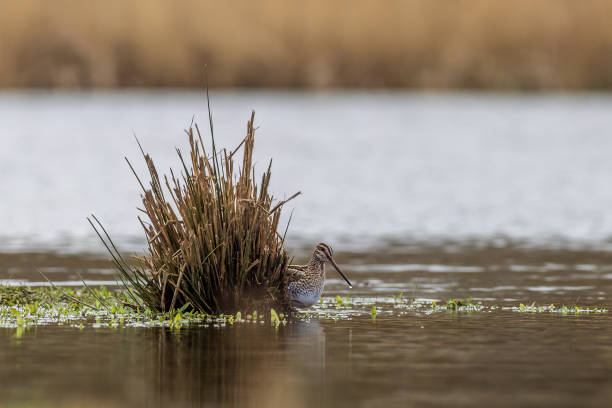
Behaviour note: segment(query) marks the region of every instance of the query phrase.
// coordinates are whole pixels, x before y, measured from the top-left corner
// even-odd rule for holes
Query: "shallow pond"
[[[290,204],[295,211],[288,237],[289,252],[301,263],[319,240],[333,245],[337,260],[355,286],[350,290],[331,269],[322,304],[277,327],[266,318],[254,323],[203,322],[173,328],[86,319],[76,323],[50,320],[40,325],[0,327],[0,407],[47,406],[354,406],[509,406],[601,407],[612,401],[612,321],[608,309],[612,309],[612,191],[610,187],[612,140],[612,96],[605,94],[502,94],[374,92],[271,92],[239,91],[213,92],[213,112],[219,145],[232,147],[242,139],[251,108],[257,110],[256,158],[262,171],[273,156],[272,189],[280,199],[301,190],[304,194]],[[200,91],[125,92],[0,92],[0,283],[11,285],[46,286],[42,273],[58,285],[116,285],[116,277],[85,217],[95,211],[124,251],[139,251],[145,246],[137,219],[138,186],[123,159],[126,154],[141,174],[144,169],[132,132],[136,133],[161,170],[178,164],[173,146],[186,147],[183,131],[192,119],[206,123],[205,101]],[[472,305],[451,311],[443,307],[449,299],[469,299]]]
[[[394,246],[371,254],[343,252],[336,257],[356,286],[349,290],[331,270],[323,303],[276,328],[266,317],[255,322],[190,324],[177,329],[126,324],[115,327],[86,321],[81,330],[73,324],[52,322],[24,329],[0,327],[0,400],[7,406],[37,405],[46,406],[168,406],[225,405],[284,406],[385,406],[389,405],[442,406],[605,406],[612,396],[612,315],[592,309],[612,307],[612,255],[596,250],[552,250],[516,247],[481,247],[442,245],[417,247]],[[48,277],[68,285],[83,280],[110,284],[114,281],[107,262],[90,256],[28,255]],[[1,257],[3,267],[12,262],[11,284],[42,285],[41,279],[17,253]],[[472,297],[472,307],[456,311],[440,308],[448,299]],[[571,307],[580,304],[580,313]]]

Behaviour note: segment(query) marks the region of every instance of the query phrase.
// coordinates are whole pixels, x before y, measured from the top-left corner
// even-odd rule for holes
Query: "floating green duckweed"
[[[277,313],[274,309],[264,312],[255,310],[245,313],[210,315],[191,311],[187,305],[170,313],[160,313],[147,308],[143,309],[136,307],[131,301],[133,295],[123,289],[115,291],[100,287],[64,288],[60,289],[52,287],[37,288],[0,286],[0,326],[18,329],[14,336],[22,335],[24,329],[38,325],[58,324],[76,328],[167,327],[176,330],[190,326],[219,328],[241,324],[269,325],[277,328],[288,324],[291,319],[283,313]],[[438,299],[408,299],[401,294],[397,296],[377,298],[367,297],[324,297],[314,307],[293,314],[293,318],[303,321],[317,320],[334,322],[356,318],[368,317],[372,320],[445,314],[489,313],[493,311],[527,313],[552,313],[560,315],[595,314],[608,313],[607,308],[581,305],[567,306],[526,304],[506,305],[484,304],[471,298],[463,299],[454,298],[443,302]]]
[[[520,303],[518,307],[517,306],[509,308],[501,308],[504,309],[522,313],[556,313],[564,315],[571,314],[584,314],[603,313],[607,313],[608,309],[589,306],[581,306],[577,305],[569,306],[561,305],[563,306],[555,306],[554,304],[538,306],[534,303],[527,305]]]
[[[274,309],[272,309],[270,310],[271,320],[271,324],[276,327],[278,327],[281,323],[280,317],[279,316]]]
[[[555,305],[537,306],[533,303],[529,306],[522,304],[516,306],[485,304],[481,301],[475,301],[470,297],[464,299],[454,298],[443,301],[435,299],[408,299],[401,293],[392,297],[374,298],[369,297],[359,298],[342,297],[338,295],[334,297],[323,297],[319,303],[310,309],[298,313],[297,317],[302,320],[308,321],[315,317],[321,320],[349,320],[353,318],[369,316],[373,319],[385,317],[397,318],[402,316],[431,315],[442,313],[452,314],[490,313],[497,311],[535,313],[550,312],[565,315],[571,314],[608,313],[607,309],[599,307],[587,306],[556,307]]]
[[[347,297],[343,298],[339,295],[337,295],[335,299],[337,308],[344,308],[349,306],[352,305],[352,300],[350,296],[345,296]],[[321,303],[322,304],[324,304],[323,297]]]
[[[263,323],[264,315],[255,311],[244,320],[240,311],[234,315],[226,315],[222,314],[215,316],[187,310],[188,305],[169,313],[159,313],[147,308],[141,309],[129,302],[131,294],[124,291],[109,291],[105,288],[45,288],[7,287],[0,286],[0,327],[22,328],[32,326],[50,324],[60,324],[81,329],[87,325],[94,328],[111,327],[167,327],[175,329],[191,325],[221,327],[238,323]],[[288,322],[284,314],[271,310],[271,316],[274,327]]]

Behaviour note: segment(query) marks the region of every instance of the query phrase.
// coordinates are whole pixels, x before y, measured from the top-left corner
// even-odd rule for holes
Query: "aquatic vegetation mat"
[[[476,302],[469,299],[450,299],[444,302],[427,299],[411,299],[400,296],[378,298],[360,297],[323,297],[319,303],[310,309],[287,314],[271,309],[245,309],[229,314],[208,314],[190,310],[186,307],[163,313],[147,308],[141,309],[132,303],[133,294],[126,290],[115,291],[100,287],[63,288],[47,287],[37,288],[0,286],[0,327],[17,329],[17,334],[22,333],[25,328],[41,325],[62,325],[76,328],[165,327],[179,330],[185,327],[225,327],[237,324],[256,324],[263,327],[277,327],[289,324],[294,320],[307,321],[314,319],[333,322],[340,320],[367,319],[374,322],[378,319],[393,319],[435,316],[442,314],[459,314],[503,312],[507,313],[554,314],[560,316],[604,314],[609,311],[602,307],[571,305],[523,305],[501,306]]]
[[[190,310],[186,307],[165,313],[157,312],[148,308],[140,309],[131,302],[133,295],[126,290],[110,291],[103,287],[98,288],[84,287],[75,289],[47,287],[33,289],[25,287],[0,287],[0,327],[22,328],[39,325],[52,324],[66,325],[82,329],[87,325],[95,328],[106,327],[167,327],[179,329],[188,325],[209,326],[231,325],[235,323],[266,323],[276,326],[287,323],[287,316],[272,309],[261,312],[254,310],[247,313],[223,314],[212,315]]]
[[[198,125],[193,123],[186,132],[189,138],[190,152],[187,158],[177,149],[181,165],[180,175],[171,170],[169,175],[159,176],[152,158],[141,149],[149,171],[150,181],[146,187],[134,170],[142,191],[142,210],[146,216],[144,220],[139,217],[148,242],[148,249],[145,255],[137,258],[137,266],[125,260],[115,246],[101,223],[93,216],[90,222],[110,253],[123,281],[133,294],[131,302],[140,308],[147,308],[162,313],[182,309],[210,314],[231,313],[249,307],[271,307],[286,311],[288,307],[285,297],[286,273],[290,260],[283,246],[287,227],[282,235],[278,232],[283,205],[300,193],[295,194],[286,200],[275,201],[268,189],[271,177],[271,160],[258,184],[253,160],[255,134],[254,111],[247,125],[247,135],[237,147],[231,151],[217,148],[209,105],[210,139],[211,148],[207,150]]]

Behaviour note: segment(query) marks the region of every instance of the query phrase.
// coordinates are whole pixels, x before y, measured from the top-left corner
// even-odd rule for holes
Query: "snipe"
[[[325,264],[329,261],[348,284],[350,288],[352,285],[333,259],[333,252],[330,246],[324,243],[319,243],[315,248],[312,256],[309,262],[305,265],[289,265],[288,272],[287,296],[293,307],[309,307],[319,301],[325,284]]]

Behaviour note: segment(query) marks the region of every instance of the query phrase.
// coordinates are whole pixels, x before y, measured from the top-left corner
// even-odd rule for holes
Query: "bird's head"
[[[345,276],[336,263],[333,258],[333,251],[330,246],[324,243],[319,243],[315,248],[313,256],[315,259],[321,262],[325,262],[329,261],[334,267],[352,289],[352,285],[346,276]]]

